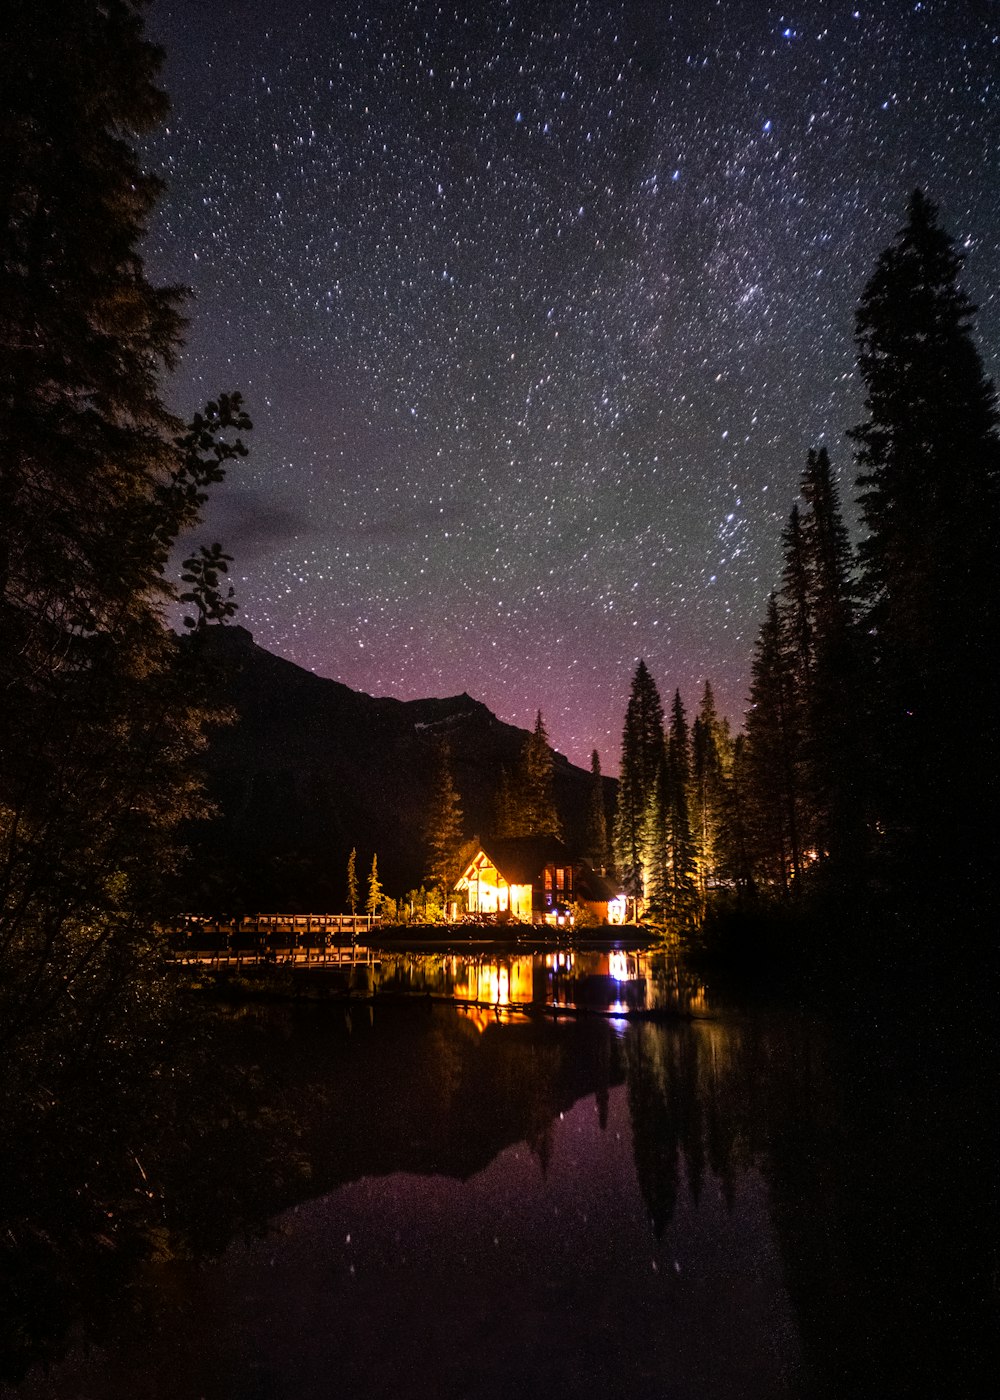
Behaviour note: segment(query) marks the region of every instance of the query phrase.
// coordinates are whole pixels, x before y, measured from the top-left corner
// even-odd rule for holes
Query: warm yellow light
[[[611,977],[618,982],[628,980],[628,962],[626,954],[620,951],[612,951],[609,956],[609,972]]]

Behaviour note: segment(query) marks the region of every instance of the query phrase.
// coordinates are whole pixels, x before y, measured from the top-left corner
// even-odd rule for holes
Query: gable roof
[[[509,884],[524,885],[533,883],[547,864],[567,866],[573,864],[567,847],[554,836],[538,837],[490,838],[480,844],[480,848]]]
[[[611,902],[622,893],[619,884],[586,864],[579,868],[575,881],[575,889],[578,898],[595,903]]]

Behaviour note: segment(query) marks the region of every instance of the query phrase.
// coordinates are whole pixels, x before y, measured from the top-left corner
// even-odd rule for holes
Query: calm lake
[[[63,1400],[310,1400],[321,1397],[742,1397],[916,1395],[937,1383],[951,1396],[980,1394],[977,1361],[986,1352],[989,1203],[977,1069],[956,1028],[870,1014],[828,1016],[716,992],[664,955],[608,948],[513,954],[386,953],[377,967],[357,971],[353,997],[206,1011],[210,1047],[157,1087],[155,1106],[127,1085],[89,1086],[94,1104],[53,1136],[9,1147],[13,1200],[4,1262],[2,1395]]]

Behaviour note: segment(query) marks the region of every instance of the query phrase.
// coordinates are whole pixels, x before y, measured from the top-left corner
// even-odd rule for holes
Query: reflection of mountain
[[[467,1179],[512,1144],[527,1142],[545,1168],[551,1121],[587,1094],[606,1104],[609,1086],[622,1080],[613,1032],[603,1021],[568,1027],[542,1021],[481,1026],[458,1011],[420,1004],[308,1008],[303,1015],[285,1008],[260,1022],[252,1016],[228,1025],[188,1078],[162,1091],[143,1122],[115,1115],[114,1106],[94,1085],[95,1101],[81,1106],[74,1141],[63,1121],[52,1140],[15,1131],[3,1132],[4,1215],[0,1217],[0,1313],[6,1325],[0,1340],[0,1381],[37,1358],[60,1352],[67,1331],[77,1325],[104,1333],[116,1309],[114,1298],[150,1251],[159,1257],[217,1255],[235,1238],[260,1232],[272,1215],[352,1181],[400,1172]]]

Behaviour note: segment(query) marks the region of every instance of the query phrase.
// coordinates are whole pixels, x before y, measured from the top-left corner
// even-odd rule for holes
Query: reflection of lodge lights
[[[613,979],[620,982],[628,980],[629,976],[627,955],[621,951],[614,951],[609,954],[609,973]]]
[[[484,963],[476,962],[465,967],[464,977],[456,977],[453,990],[457,997],[465,997],[480,1003],[504,1008],[532,1001],[532,958],[528,956],[513,959],[502,965],[498,962]]]

